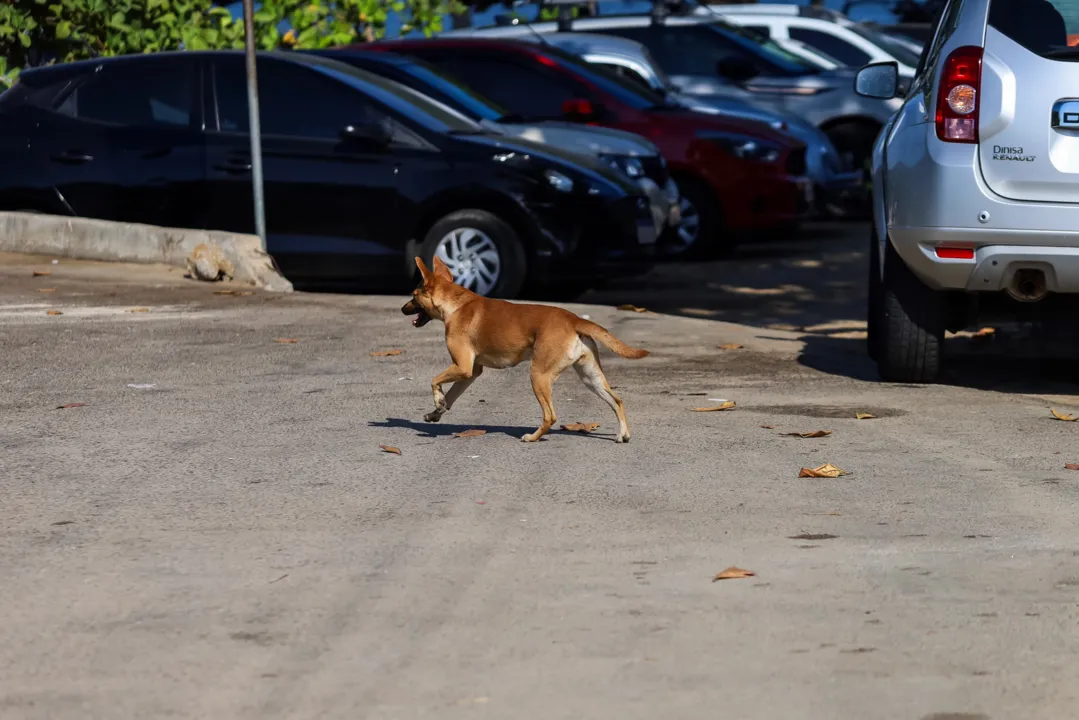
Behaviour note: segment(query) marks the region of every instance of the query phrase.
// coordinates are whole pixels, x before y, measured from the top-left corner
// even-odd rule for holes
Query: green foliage
[[[244,43],[243,21],[232,19],[228,11],[209,0],[0,0],[0,82],[21,68],[53,60],[66,61],[113,55],[184,49],[192,50],[242,48]],[[259,0],[254,19],[256,47],[265,50],[282,48],[315,49],[378,39],[385,35],[387,19],[392,12],[401,13],[405,32],[416,30],[428,35],[441,31],[444,15],[466,11],[460,0]],[[282,25],[291,28],[282,33]]]

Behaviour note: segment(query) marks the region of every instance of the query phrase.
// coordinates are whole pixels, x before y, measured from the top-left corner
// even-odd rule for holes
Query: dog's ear
[[[433,272],[435,276],[448,282],[453,283],[454,279],[451,271],[442,259],[436,256],[433,260]]]
[[[420,272],[424,284],[428,284],[434,275],[427,268],[421,257],[417,256],[416,255],[415,260],[416,265]]]

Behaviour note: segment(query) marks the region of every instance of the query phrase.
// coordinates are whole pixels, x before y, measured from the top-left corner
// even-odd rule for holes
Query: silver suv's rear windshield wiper
[[[1064,47],[1040,53],[1043,57],[1051,59],[1079,59],[1079,47]]]

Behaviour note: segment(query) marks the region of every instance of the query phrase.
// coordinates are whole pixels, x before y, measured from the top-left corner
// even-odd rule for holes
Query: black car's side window
[[[500,55],[497,60],[473,56],[467,56],[453,52],[432,59],[439,67],[459,80],[480,95],[490,99],[510,112],[528,118],[562,118],[562,106],[567,100],[587,98],[585,90],[569,79],[531,59],[510,59]],[[492,72],[492,67],[497,68],[497,72]]]
[[[260,59],[257,66],[259,90],[260,122],[262,135],[333,141],[341,140],[341,130],[350,125],[385,123],[392,125],[392,121],[359,92],[312,69],[281,61]],[[215,62],[214,83],[217,105],[217,125],[221,132],[248,133],[249,127],[246,75],[243,59],[236,57]]]
[[[803,43],[810,48],[818,50],[847,66],[860,68],[870,62],[871,55],[848,42],[831,34],[807,28],[791,27],[788,32],[790,38]]]
[[[65,97],[55,111],[83,120],[117,126],[186,128],[191,126],[194,116],[194,92],[196,79],[193,64],[185,61],[123,61],[106,63]]]

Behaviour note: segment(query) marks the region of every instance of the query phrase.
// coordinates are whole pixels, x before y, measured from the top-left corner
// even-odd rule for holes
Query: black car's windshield
[[[1052,59],[1073,60],[1079,58],[1079,0],[992,0],[989,15],[989,26],[1036,54]]]
[[[788,51],[773,40],[765,37],[754,31],[721,21],[717,21],[706,26],[712,30],[725,36],[737,44],[742,48],[756,54],[779,69],[783,74],[793,76],[816,74],[820,72],[820,68],[814,65],[795,54]]]
[[[918,67],[921,58],[901,42],[893,39],[883,33],[858,26],[849,26],[851,31],[889,53],[897,61],[909,67]]]
[[[437,132],[468,133],[483,133],[483,127],[460,112],[417,91],[382,77],[339,62],[312,62],[312,64],[322,72],[361,90],[406,118],[430,130]]]
[[[426,63],[416,62],[408,62],[400,67],[419,85],[410,86],[448,104],[476,120],[486,120],[494,122],[509,122],[516,118],[493,101],[475,94],[471,89]]]

